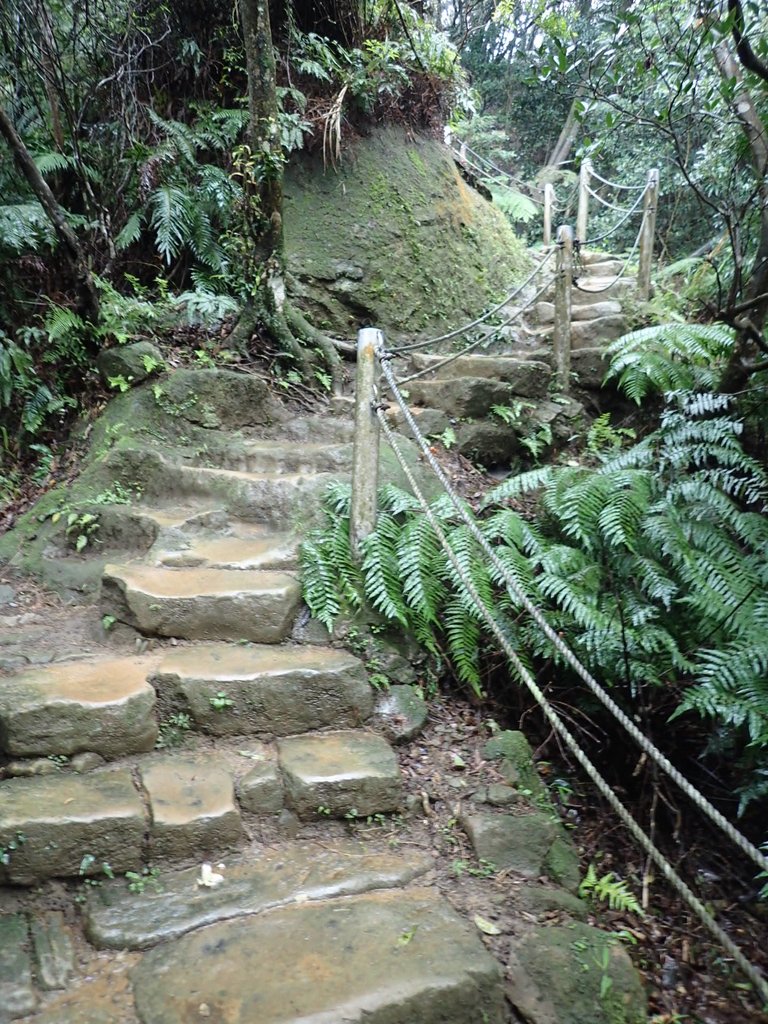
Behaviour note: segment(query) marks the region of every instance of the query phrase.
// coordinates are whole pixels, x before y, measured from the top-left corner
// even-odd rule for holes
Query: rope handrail
[[[381,365],[383,374],[413,434],[427,461],[438,478],[460,516],[482,548],[513,597],[521,603],[538,627],[594,694],[613,715],[640,747],[725,834],[763,871],[768,871],[768,858],[733,826],[674,766],[669,760],[639,729],[603,688],[546,620],[542,612],[531,600],[498,557],[454,491],[430,449],[401,393],[388,361],[384,360]]]
[[[464,162],[464,166],[468,167],[475,171],[484,181],[489,181],[522,195],[523,193],[519,187],[515,187],[519,180],[509,175],[504,175],[510,181],[499,181],[498,178],[491,175],[480,166],[467,158]],[[544,201],[535,195],[525,194],[525,198],[537,205],[544,206]],[[531,187],[520,181],[519,185],[526,189]]]
[[[509,662],[541,708],[555,732],[561,737],[597,788],[639,844],[658,867],[666,879],[680,895],[749,979],[764,1002],[768,1002],[768,984],[762,974],[746,957],[739,947],[721,927],[635,820],[578,744],[510,643],[508,638],[458,561],[440,525],[421,491],[385,417],[379,407],[377,416],[384,433],[413,491],[462,585],[506,654]],[[450,493],[450,489],[443,483],[444,488]]]
[[[587,190],[588,194],[604,206],[616,212],[621,213],[626,212],[627,208],[618,206],[608,201],[597,192],[587,185]]]
[[[488,345],[494,334],[488,335],[471,342],[462,349],[440,361],[415,373],[399,379],[400,384],[409,383],[449,365],[468,353],[484,345]],[[550,282],[546,282],[524,305],[520,307],[504,321],[493,328],[495,333],[510,325],[532,306],[550,286]]]
[[[498,312],[522,291],[542,270],[552,257],[555,251],[554,246],[525,280],[511,291],[496,305],[471,322],[444,334],[436,337],[393,347],[387,351],[389,355],[399,355],[403,353],[428,347],[461,335],[482,323]]]
[[[585,294],[597,295],[608,291],[616,285],[624,276],[627,271],[641,240],[645,221],[644,216],[632,246],[628,254],[624,260],[621,268],[617,275],[606,285],[598,289],[585,288],[579,285],[577,277],[573,279],[572,284],[573,288]]]
[[[476,159],[498,173],[523,186],[528,189],[541,192],[542,190],[539,186],[535,186],[525,182],[521,179],[500,167],[491,160],[476,151],[466,143],[460,143],[459,148],[464,147],[467,153],[471,153]]]
[[[611,181],[601,176],[592,166],[590,169],[590,177],[594,177],[603,184],[609,187],[625,191],[644,191],[646,184],[634,185],[628,185]]]
[[[647,185],[638,196],[632,206],[627,210],[622,218],[611,228],[600,235],[583,240],[581,244],[585,246],[589,245],[593,245],[609,237],[628,221],[638,208],[643,201],[647,190]]]

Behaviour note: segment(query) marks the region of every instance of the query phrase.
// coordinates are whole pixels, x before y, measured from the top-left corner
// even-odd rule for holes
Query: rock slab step
[[[235,803],[233,782],[229,773],[211,763],[179,756],[166,756],[153,761],[141,771],[142,782],[150,803],[150,847],[153,857],[175,857],[180,859],[199,856],[216,859],[239,842],[242,830],[240,816]]]
[[[342,731],[287,738],[278,743],[279,760],[285,782],[287,804],[302,818],[355,815],[361,817],[398,810],[402,801],[402,782],[398,763],[393,750],[383,738],[375,734],[361,731]]]
[[[134,786],[130,773],[125,770],[91,772],[84,776],[70,775],[0,781],[0,847],[7,848],[12,842],[15,847],[0,870],[0,880],[22,885],[31,885],[45,878],[100,874],[105,862],[116,872],[135,870],[140,866],[145,823],[143,803]]]
[[[105,569],[102,584],[102,603],[104,611],[145,633],[190,639],[235,640],[242,639],[265,643],[279,643],[289,632],[301,598],[300,585],[295,578],[285,573],[268,571],[195,568],[191,569],[169,569],[135,565],[127,566],[107,565]]]
[[[0,690],[0,750],[11,756],[60,755],[69,756],[85,751],[93,751],[109,759],[152,750],[159,730],[154,716],[155,692],[145,678],[152,665],[140,657],[91,661],[80,661],[38,668],[5,679]]]
[[[122,881],[107,883],[89,893],[85,911],[86,932],[90,941],[100,948],[145,949],[202,927],[230,919],[250,916],[281,906],[363,893],[373,890],[405,886],[429,870],[432,861],[419,854],[405,858],[388,851],[371,850],[367,845],[349,841],[339,841],[334,843],[294,843],[264,852],[259,858],[230,862],[220,872],[224,880],[214,887],[199,886],[200,868],[162,873],[158,878],[159,889],[149,888],[141,894],[130,893]]]
[[[482,1021],[499,1024],[505,1020],[500,968],[478,939],[438,895],[427,889],[385,892],[286,907],[255,917],[216,924],[150,951],[132,973],[136,1007],[142,1024],[195,1024],[204,1017],[229,1024],[411,1024],[465,1024]]]
[[[370,717],[373,707],[373,696],[362,662],[345,651],[313,646],[241,646],[211,645],[204,648],[179,649],[162,660],[151,679],[158,692],[181,704],[200,729],[218,736],[259,733],[283,736],[323,727],[360,725]]]

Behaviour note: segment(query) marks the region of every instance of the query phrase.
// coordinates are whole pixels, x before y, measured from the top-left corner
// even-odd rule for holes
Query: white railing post
[[[588,188],[592,170],[592,162],[587,158],[582,163],[579,174],[577,218],[576,223],[576,237],[583,246],[587,237],[587,230],[589,203],[589,195]]]
[[[379,444],[379,426],[375,408],[376,398],[376,387],[379,371],[377,351],[384,341],[381,332],[374,328],[363,328],[358,332],[357,351],[355,409],[355,435],[354,439],[350,520],[350,543],[353,556],[357,561],[362,558],[361,541],[375,529],[376,521]]]
[[[643,218],[639,248],[639,263],[637,281],[637,297],[639,301],[644,302],[650,298],[651,270],[659,189],[659,171],[654,168],[649,171],[643,206]]]
[[[467,161],[467,145],[465,141],[460,144],[459,158],[462,165],[466,167]]]
[[[445,125],[443,130],[444,134],[444,142],[447,147],[452,147],[453,137],[452,130],[449,125]]]
[[[554,186],[550,183],[544,184],[544,205],[543,246],[550,246],[552,239],[552,225],[554,205]]]
[[[553,355],[556,389],[561,392],[568,392],[570,384],[571,350],[572,279],[573,273],[573,229],[569,226],[559,226],[557,233],[557,243],[555,289],[553,347]]]

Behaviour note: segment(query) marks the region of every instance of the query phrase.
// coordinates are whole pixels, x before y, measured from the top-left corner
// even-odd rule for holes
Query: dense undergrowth
[[[664,721],[701,716],[698,755],[718,761],[740,790],[740,811],[768,793],[768,515],[768,473],[749,451],[753,422],[733,397],[710,390],[719,365],[727,358],[731,337],[727,328],[671,327],[648,329],[616,342],[610,374],[632,398],[664,394],[657,425],[639,440],[611,426],[605,415],[594,422],[580,453],[567,452],[564,461],[514,475],[488,492],[473,512],[478,527],[512,577],[581,660],[645,729],[665,731]],[[305,597],[315,616],[331,628],[339,615],[368,605],[386,622],[409,633],[479,698],[492,697],[504,674],[489,672],[489,664],[498,664],[495,643],[416,498],[389,486],[382,490],[377,530],[365,541],[361,566],[351,558],[348,539],[349,491],[336,486],[326,500],[326,525],[305,541],[302,558]],[[582,715],[595,714],[594,701],[505,585],[446,495],[431,504],[455,557],[531,669],[544,684],[555,678]],[[761,394],[756,380],[752,401]]]

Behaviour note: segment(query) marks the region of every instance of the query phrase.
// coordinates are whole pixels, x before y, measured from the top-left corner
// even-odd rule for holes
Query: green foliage
[[[643,915],[643,911],[639,903],[625,881],[618,879],[614,872],[609,872],[598,878],[594,864],[590,863],[585,876],[579,886],[579,896],[590,899],[595,902],[606,902],[610,909],[623,912],[630,912]]]
[[[651,392],[696,391],[706,392],[715,390],[734,345],[734,330],[721,324],[663,324],[638,330],[623,336],[607,347],[606,353],[611,356],[611,364],[605,380],[613,381],[630,398],[638,404]]]

